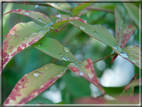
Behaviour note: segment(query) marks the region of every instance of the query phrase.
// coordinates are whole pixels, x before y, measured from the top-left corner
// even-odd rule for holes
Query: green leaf
[[[57,22],[54,24],[53,25],[54,28],[57,28],[66,22],[68,22],[73,25],[77,27],[84,32],[90,36],[106,44],[107,45],[109,45],[111,47],[118,46],[118,45],[115,39],[111,34],[104,26],[100,25],[91,25],[87,24],[84,20],[78,17],[71,17],[63,15],[60,14],[60,18],[62,19],[61,21]],[[57,17],[57,15],[54,16]]]
[[[133,33],[136,29],[136,27],[133,22],[131,18],[130,18],[128,14],[125,10],[123,6],[119,5],[117,5],[115,9],[115,34],[116,40],[118,44],[121,48],[124,48],[127,43],[131,37]],[[113,56],[111,63],[116,59],[118,55],[114,55],[116,56]],[[122,14],[123,13],[125,14]]]
[[[132,18],[135,22],[138,27],[139,27],[139,8],[135,5],[131,3],[123,3],[123,4]]]
[[[93,3],[83,3],[81,4],[80,4],[74,8],[72,9],[72,13],[77,16],[81,11]],[[95,0],[97,1],[99,0]]]
[[[130,86],[133,82],[134,83],[135,80],[136,82],[136,84],[135,85],[139,84],[139,81],[136,81],[136,79],[136,78],[138,74],[136,74],[131,80],[128,85],[124,87],[124,89],[120,95],[120,96],[129,95],[133,96],[134,90],[134,85]]]
[[[63,3],[45,3],[47,4],[51,6],[52,6],[52,7],[67,13],[71,13],[71,10],[72,8],[70,4],[66,3],[66,0],[62,0],[65,2]],[[48,1],[42,0],[46,2]]]
[[[31,21],[31,22],[26,23],[22,23],[22,22],[15,25],[9,32],[6,36],[6,37],[3,44],[3,68],[5,67],[8,62],[9,62],[11,58],[19,52],[28,47],[39,40],[40,39],[48,32],[50,31],[50,26],[51,28],[50,23],[48,26],[48,24],[42,27],[35,23]]]
[[[76,61],[76,60],[72,54],[69,49],[60,44],[57,40],[47,37],[45,37],[43,38],[34,44],[32,46],[49,55],[55,58],[60,60],[69,61],[73,62]]]
[[[142,68],[142,65],[140,65],[140,56],[141,58],[140,54],[140,50],[138,46],[136,45],[132,46],[128,46],[122,49],[123,50],[120,54],[120,56],[121,56],[129,61],[140,68]]]
[[[80,62],[70,63],[68,66],[69,69],[77,74],[82,77],[86,79],[100,89],[100,90],[104,95],[105,93],[105,92],[100,83],[99,84],[99,80],[98,80],[94,70],[93,63],[91,59],[88,59],[82,62]]]
[[[45,14],[38,12],[26,10],[18,9],[14,10],[12,10],[8,12],[7,11],[4,15],[8,14],[9,13],[16,13],[24,15],[36,20],[41,23],[46,24],[51,23],[51,21]]]
[[[58,28],[65,23],[71,21],[75,20],[80,21],[86,24],[87,24],[84,20],[78,17],[68,17],[68,15],[62,15],[62,17],[59,13],[58,15],[55,16],[59,18],[62,18],[62,21],[61,19],[57,19],[56,23],[54,24],[53,25],[53,26],[56,30]],[[61,17],[59,17],[59,16],[60,16]]]
[[[51,64],[44,65],[44,66],[29,73],[24,75],[18,82],[15,86],[10,94],[6,100],[3,105],[8,104],[24,104],[29,101],[36,97],[37,96],[44,91],[53,84],[54,84],[57,79],[63,76],[67,69],[65,66],[59,66],[51,63]]]
[[[135,30],[136,30],[136,27],[133,22],[129,16],[125,11],[123,7],[124,6],[117,5],[115,9],[115,22],[116,26],[115,31],[116,29],[115,34],[115,35],[117,42],[121,48],[125,48],[124,47],[127,43],[130,38]],[[123,13],[125,14],[122,14]]]

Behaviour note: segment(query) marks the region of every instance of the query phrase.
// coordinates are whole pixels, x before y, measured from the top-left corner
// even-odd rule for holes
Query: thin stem
[[[95,63],[99,61],[110,57],[117,54],[118,53],[115,53],[111,54],[102,58],[101,58],[97,60],[93,61],[93,63]]]
[[[114,13],[114,11],[108,9],[98,8],[87,7],[86,9],[91,10],[95,10],[104,11],[112,13]]]

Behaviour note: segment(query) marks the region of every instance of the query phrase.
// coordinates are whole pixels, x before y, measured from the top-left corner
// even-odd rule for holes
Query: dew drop
[[[67,52],[71,51],[67,48],[65,47],[64,47],[64,51]]]
[[[35,4],[35,8],[38,8],[40,6],[36,5]]]
[[[56,22],[62,21],[61,20],[61,19],[57,19]]]
[[[27,39],[27,37],[23,38],[26,39]]]
[[[27,76],[27,74],[24,75]]]
[[[29,12],[25,12],[26,15],[29,15]]]
[[[46,66],[45,69],[48,69]]]
[[[22,85],[20,85],[20,88],[22,88]]]
[[[51,6],[56,6],[56,4],[55,3],[51,3]]]
[[[40,18],[37,19],[41,22],[42,22],[42,19]]]
[[[52,66],[53,66],[52,62],[51,65]]]
[[[83,20],[86,22],[87,24],[87,20]]]
[[[61,18],[61,15],[59,14],[57,14],[56,17]]]
[[[81,72],[78,74],[81,76],[85,75]]]
[[[83,26],[78,27],[82,30],[85,30],[85,27]]]
[[[62,58],[65,62],[66,61],[70,60],[68,57],[64,56],[62,56]]]
[[[68,21],[72,24],[74,23],[72,21]]]
[[[13,35],[15,35],[15,33],[13,29],[11,31],[10,29],[10,34]]]
[[[30,82],[29,85],[31,84]]]
[[[41,47],[41,43],[40,43],[37,45]]]
[[[130,46],[131,49],[133,46]]]
[[[93,76],[94,75],[90,74],[88,76],[91,80]]]
[[[34,76],[37,77],[41,74],[39,73],[34,73]]]
[[[125,58],[128,58],[128,53],[126,52],[121,52],[121,54],[120,55]]]
[[[134,63],[136,63],[136,61],[134,60],[131,61]]]
[[[95,34],[97,34],[97,31],[94,31]]]

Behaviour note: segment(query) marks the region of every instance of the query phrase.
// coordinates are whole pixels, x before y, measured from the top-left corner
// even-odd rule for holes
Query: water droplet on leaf
[[[45,69],[48,69],[46,66]]]
[[[29,15],[29,12],[25,12],[26,15]]]
[[[15,35],[15,31],[12,29],[11,31],[10,29],[10,34],[13,35]]]
[[[37,72],[38,73],[34,73],[34,76],[37,77],[41,74]]]
[[[26,39],[27,39],[27,37],[23,38]]]
[[[39,43],[38,46],[41,46],[41,43]]]
[[[85,27],[83,26],[78,27],[82,30],[85,30]]]
[[[71,51],[67,48],[65,47],[64,47],[64,51],[67,52]]]
[[[72,21],[68,21],[72,24],[74,23]]]
[[[65,62],[66,61],[70,60],[68,57],[64,56],[62,56],[62,58]]]
[[[94,31],[95,34],[97,34],[97,31]]]
[[[81,76],[85,75],[81,72],[78,74]]]
[[[38,8],[38,5],[35,5],[35,8]]]
[[[31,84],[30,82],[29,85]]]
[[[42,19],[40,18],[37,19],[41,22],[42,22]]]
[[[61,18],[61,15],[59,14],[57,14],[56,17]]]
[[[121,52],[121,54],[120,55],[125,58],[128,58],[128,53],[126,52]]]

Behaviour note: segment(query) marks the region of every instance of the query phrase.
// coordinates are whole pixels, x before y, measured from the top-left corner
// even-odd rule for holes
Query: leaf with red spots
[[[49,31],[50,31],[50,27],[51,27],[50,25],[46,25],[42,27],[31,21],[31,22],[26,23],[22,23],[22,22],[17,24],[10,30],[5,39],[3,43],[3,68],[5,67],[8,62],[9,62],[11,58],[19,52],[28,47],[39,40],[40,39]]]
[[[60,44],[57,40],[47,37],[45,37],[43,38],[34,44],[32,46],[49,55],[60,60],[67,61],[71,61],[72,62],[76,61],[76,60],[72,54],[69,49]]]
[[[62,19],[57,19],[55,24],[53,24],[53,26],[56,30],[58,28],[65,23],[71,21],[75,20],[80,21],[86,24],[87,24],[84,20],[78,17],[68,17],[68,15],[61,15],[59,14],[54,16],[60,18]],[[59,17],[59,16],[60,16],[61,17]]]
[[[100,83],[99,82],[99,81],[95,73],[92,60],[90,59],[88,59],[82,62],[80,62],[70,63],[68,66],[69,69],[77,74],[82,77],[86,79],[92,83],[97,87],[98,87],[103,94],[105,94],[105,92]]]
[[[135,4],[131,3],[123,3],[123,4],[128,12],[129,14],[135,22],[139,28],[139,9]]]
[[[94,3],[83,3],[81,4],[80,4],[74,8],[72,9],[72,13],[75,15],[77,15],[83,10],[90,5]],[[97,1],[99,0],[95,0]]]
[[[134,93],[134,88],[135,86],[139,86],[139,81],[141,81],[141,77],[140,79],[136,79],[136,78],[138,74],[136,74],[131,80],[128,85],[125,86],[124,89],[120,95],[120,96],[129,95],[133,95]]]
[[[48,88],[53,84],[55,83],[57,79],[63,76],[67,69],[67,67],[63,66],[59,66],[51,63],[51,64],[44,65],[44,66],[29,73],[24,75],[18,82],[15,86],[12,91],[8,97],[5,101],[3,105],[10,104],[24,104],[29,101],[36,97],[37,96]]]
[[[74,102],[76,104],[139,104],[139,95],[129,96],[123,96],[119,97],[115,95],[115,100],[107,100],[106,98],[102,97],[92,98],[94,97],[84,97],[75,99]]]
[[[52,7],[67,13],[70,13],[72,8],[70,4],[68,4],[66,0],[61,0],[65,2],[63,3],[45,3],[47,4],[51,6],[52,6]],[[44,0],[42,1],[46,2],[48,1]]]
[[[115,9],[115,34],[116,40],[118,44],[121,48],[125,48],[124,47],[127,43],[130,38],[135,30],[136,30],[136,27],[133,22],[131,18],[130,20],[130,17],[127,16],[129,16],[127,12],[125,10],[123,6],[117,5]],[[116,59],[117,55],[113,57],[112,62]]]
[[[16,13],[24,15],[36,20],[41,23],[46,24],[51,23],[51,20],[44,14],[39,12],[26,10],[18,9],[14,10],[12,10],[8,12],[7,11],[4,15],[8,14],[9,13]]]

